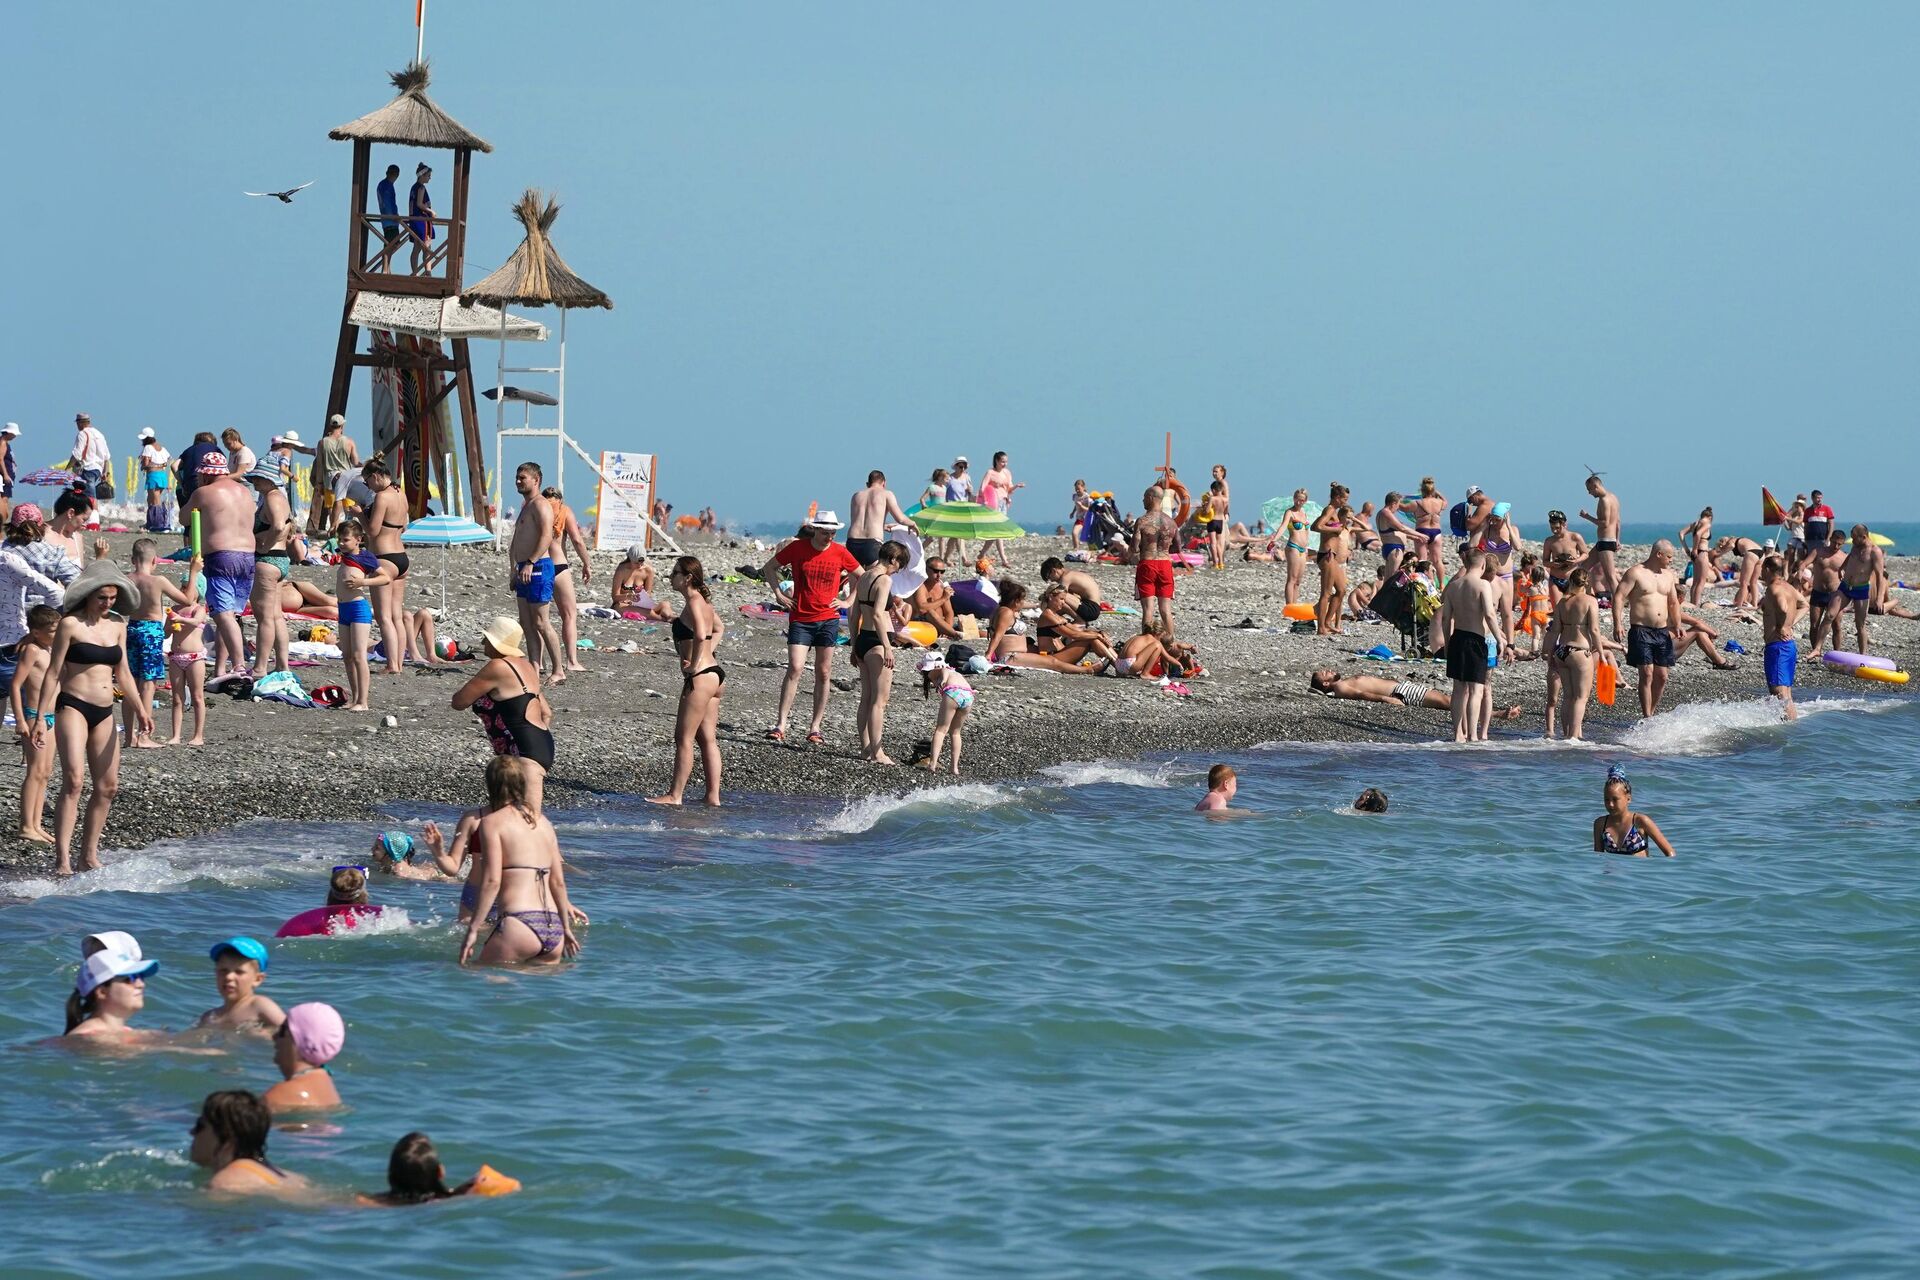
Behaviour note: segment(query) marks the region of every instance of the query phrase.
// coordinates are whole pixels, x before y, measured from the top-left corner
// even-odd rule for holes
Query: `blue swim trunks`
[[[1765,679],[1769,688],[1792,688],[1798,659],[1797,641],[1791,639],[1767,643],[1764,654]]]
[[[212,551],[205,555],[206,598],[210,614],[239,613],[248,605],[253,584],[255,557],[252,552],[232,551]]]
[[[1872,585],[1870,582],[1858,585],[1848,585],[1844,587],[1847,597],[1853,601],[1864,601],[1868,600]]]
[[[343,624],[371,624],[373,619],[370,603],[367,599],[342,599],[338,605],[338,621]]]
[[[519,581],[519,572],[528,562],[522,562],[515,566],[515,595],[520,599],[531,603],[544,605],[550,603],[553,595],[554,565],[550,557],[542,557],[531,562],[532,572],[528,581],[524,582]]]
[[[136,680],[158,682],[166,679],[164,651],[164,624],[156,620],[133,620],[127,625],[128,656],[131,672]]]

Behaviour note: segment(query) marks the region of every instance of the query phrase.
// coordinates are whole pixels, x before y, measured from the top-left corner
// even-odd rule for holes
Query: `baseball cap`
[[[87,957],[83,962],[76,978],[75,988],[78,995],[85,998],[103,985],[116,979],[136,977],[144,978],[157,971],[159,962],[113,950],[103,950]]]
[[[255,962],[262,973],[266,972],[269,966],[269,954],[265,945],[251,936],[237,935],[213,946],[209,952],[210,959],[217,961],[222,955],[231,952]]]
[[[1466,491],[1466,497],[1471,497],[1482,494],[1483,490],[1478,485],[1470,485]]]
[[[645,543],[634,543],[627,549],[626,556],[627,561],[638,563],[645,560],[647,556],[647,549]]]
[[[345,415],[340,413],[335,413],[329,417],[328,421],[330,425],[344,427],[346,423]]]
[[[107,931],[87,935],[81,942],[81,952],[83,960],[99,952],[110,951],[125,954],[137,959],[142,958],[142,951],[136,939],[129,933],[118,931]]]
[[[138,438],[142,440],[152,440],[156,438],[156,434],[153,428],[149,427],[143,427],[138,434]]]
[[[295,1006],[287,1011],[286,1029],[300,1058],[315,1065],[323,1065],[334,1058],[343,1048],[346,1032],[343,1020],[333,1007],[324,1003],[312,1002]]]

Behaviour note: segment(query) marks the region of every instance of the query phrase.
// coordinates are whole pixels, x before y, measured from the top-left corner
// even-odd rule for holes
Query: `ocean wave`
[[[868,831],[892,814],[917,809],[977,810],[995,807],[1013,800],[1017,794],[1013,789],[982,783],[963,783],[891,795],[867,796],[850,802],[839,811],[818,823],[818,830],[829,834],[850,835]]]
[[[1787,724],[1782,703],[1772,697],[1761,697],[1738,701],[1688,703],[1634,724],[1621,736],[1619,745],[1640,755],[1673,756],[1724,755],[1759,733],[1783,728]],[[1802,718],[1844,711],[1878,714],[1902,705],[1898,700],[1840,697],[1799,702],[1798,709]]]
[[[156,847],[126,856],[111,850],[103,851],[103,868],[66,878],[44,877],[22,879],[6,886],[10,895],[31,899],[73,896],[102,892],[153,894],[174,892],[204,879],[235,887],[267,885],[285,880],[285,871],[263,863],[258,851],[242,856],[237,850],[227,858],[206,849]]]
[[[1103,760],[1088,762],[1069,762],[1043,769],[1042,774],[1056,785],[1065,788],[1104,784],[1151,788],[1167,788],[1174,785],[1176,769],[1172,763],[1151,764],[1140,762]]]
[[[181,1151],[153,1148],[131,1148],[108,1153],[96,1159],[80,1161],[44,1171],[39,1178],[42,1185],[59,1191],[135,1191],[156,1189],[186,1181],[181,1175],[192,1169],[192,1164]]]

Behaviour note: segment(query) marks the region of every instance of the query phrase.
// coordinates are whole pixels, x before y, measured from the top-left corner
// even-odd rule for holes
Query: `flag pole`
[[[424,14],[427,0],[416,0],[416,26],[417,30],[415,63],[423,61],[424,43]]]

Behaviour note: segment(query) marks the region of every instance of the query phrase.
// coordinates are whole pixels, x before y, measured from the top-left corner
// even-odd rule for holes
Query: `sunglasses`
[[[943,568],[928,568],[926,572],[928,576],[939,576],[944,574],[946,570]]]

